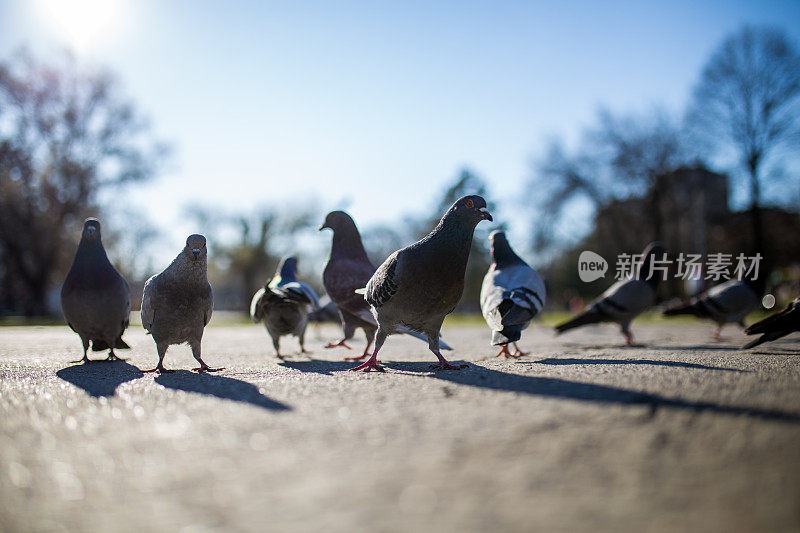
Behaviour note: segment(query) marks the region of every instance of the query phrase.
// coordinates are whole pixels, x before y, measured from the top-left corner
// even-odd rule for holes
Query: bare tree
[[[651,232],[657,239],[663,231],[661,212],[664,190],[662,177],[689,161],[688,153],[681,141],[679,125],[664,110],[655,109],[649,113],[616,115],[607,110],[600,110],[594,125],[586,129],[577,148],[570,153],[559,140],[552,141],[542,158],[536,161],[534,174],[528,185],[528,197],[532,199],[535,215],[532,247],[540,253],[549,252],[566,243],[557,228],[566,221],[568,208],[582,204],[581,210],[585,215],[587,206],[590,211],[596,212],[614,200],[637,196],[647,198],[650,207],[648,217]],[[620,227],[617,231],[631,231],[631,228]]]
[[[98,193],[103,189],[151,178],[165,150],[163,146],[150,140],[147,126],[130,103],[121,98],[113,77],[109,73],[82,69],[71,56],[65,54],[55,63],[39,62],[23,51],[0,65],[0,261],[3,280],[0,290],[0,310],[22,312],[28,316],[47,313],[47,291],[57,280],[55,274],[64,270],[68,261],[68,243],[74,241],[76,223],[89,214],[96,213]]]
[[[694,90],[693,101],[687,117],[695,132],[719,152],[732,149],[748,178],[755,249],[764,250],[761,210],[764,180],[768,167],[779,168],[779,155],[782,150],[796,151],[800,133],[800,53],[784,32],[776,28],[746,26],[724,40],[708,61]]]

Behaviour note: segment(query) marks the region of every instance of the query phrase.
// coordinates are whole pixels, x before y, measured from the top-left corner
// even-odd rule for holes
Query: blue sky
[[[22,43],[41,54],[51,54],[63,45],[76,46],[81,60],[110,67],[118,74],[125,92],[151,120],[155,132],[175,147],[171,165],[157,180],[131,191],[128,202],[147,211],[156,224],[175,228],[166,238],[170,253],[193,228],[180,217],[184,205],[193,203],[236,209],[265,204],[290,205],[313,194],[324,208],[347,207],[362,225],[386,222],[406,212],[423,212],[463,165],[471,167],[487,180],[501,202],[500,218],[516,218],[531,160],[553,134],[573,140],[601,104],[618,111],[640,110],[656,104],[680,111],[708,55],[726,34],[747,23],[779,25],[800,41],[800,1],[547,2],[242,2],[119,0],[120,14],[112,14],[98,33],[68,31],[54,19],[49,2],[0,0],[0,50],[3,58]],[[526,239],[523,223],[512,227],[515,240]]]

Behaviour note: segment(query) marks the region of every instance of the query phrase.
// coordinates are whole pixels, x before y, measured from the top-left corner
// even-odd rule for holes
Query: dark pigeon
[[[61,289],[61,303],[63,314],[70,328],[79,335],[83,344],[83,358],[77,362],[89,362],[87,354],[90,344],[93,351],[109,350],[108,361],[118,360],[113,349],[130,349],[122,339],[122,334],[129,324],[130,306],[130,294],[128,284],[110,262],[102,243],[100,222],[95,218],[89,218],[85,220],[81,239],[73,262]]]
[[[503,346],[501,350],[496,356],[517,357],[526,354],[520,350],[516,343],[521,337],[522,330],[527,328],[544,305],[546,295],[544,283],[538,273],[516,254],[511,247],[504,231],[494,231],[490,235],[492,263],[483,281],[480,298],[481,307],[484,318],[493,332],[491,344]],[[513,355],[508,349],[508,343],[514,343],[515,351]]]
[[[794,332],[800,331],[800,296],[791,302],[785,309],[751,325],[744,331],[748,335],[761,335],[758,338],[744,345],[741,349],[748,349],[766,342],[772,341],[790,334]]]
[[[272,340],[276,356],[282,358],[279,348],[279,338],[284,335],[293,335],[298,338],[302,353],[306,353],[304,346],[304,337],[310,310],[320,308],[319,300],[313,289],[305,283],[298,281],[296,277],[297,261],[296,257],[290,256],[282,260],[272,280],[257,292],[252,299],[250,310],[252,320],[257,323],[263,321]]]
[[[364,288],[375,270],[365,251],[360,234],[352,218],[344,211],[333,211],[327,215],[320,231],[327,228],[333,230],[333,236],[330,255],[323,273],[323,283],[326,291],[340,312],[345,337],[335,343],[329,343],[326,348],[344,346],[348,348],[346,341],[352,338],[357,328],[363,328],[367,340],[367,344],[362,355],[354,357],[345,357],[345,360],[361,360],[369,355],[369,349],[374,339],[378,326],[368,304],[356,290]],[[426,341],[424,336],[409,330],[401,331]],[[442,343],[444,349],[451,349],[446,344]]]
[[[408,329],[421,333],[427,337],[430,350],[435,354],[439,361],[434,367],[438,369],[457,369],[463,367],[451,365],[440,353],[440,330],[445,317],[454,310],[463,293],[465,272],[475,226],[482,220],[493,220],[482,197],[473,195],[460,198],[447,211],[439,223],[427,237],[412,245],[395,252],[387,258],[370,279],[363,291],[364,297],[371,307],[379,327],[376,333],[374,352],[368,360],[351,370],[379,370],[377,355],[388,335]]]
[[[765,285],[764,284],[763,277],[759,279],[731,280],[713,287],[703,293],[692,298],[688,301],[668,307],[663,313],[666,316],[690,315],[714,321],[717,325],[712,337],[719,340],[722,327],[728,323],[736,323],[745,328],[744,320],[747,315],[759,308]]]
[[[629,328],[631,322],[640,314],[648,309],[655,303],[657,286],[662,277],[656,273],[651,273],[651,266],[654,260],[660,260],[667,253],[666,248],[662,243],[655,242],[648,245],[644,251],[638,268],[633,277],[616,282],[598,298],[589,304],[585,311],[566,322],[555,327],[557,334],[580,326],[605,322],[611,322],[619,324],[627,345],[634,345],[634,340]]]
[[[168,346],[176,344],[188,343],[196,360],[200,363],[200,367],[193,369],[201,372],[222,370],[222,368],[211,368],[201,358],[201,342],[205,326],[210,322],[213,306],[213,292],[207,278],[207,250],[205,236],[194,234],[188,237],[184,248],[165,270],[147,280],[144,287],[141,313],[142,325],[153,338],[156,344],[159,358],[158,365],[153,369],[143,371],[164,373],[173,371],[164,368],[163,362]]]

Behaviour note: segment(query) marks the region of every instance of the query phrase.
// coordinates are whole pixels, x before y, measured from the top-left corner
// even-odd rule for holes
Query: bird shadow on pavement
[[[438,379],[456,384],[495,390],[527,394],[535,396],[604,404],[641,405],[649,407],[652,417],[660,408],[666,408],[696,412],[706,412],[742,416],[793,423],[800,423],[800,414],[777,410],[754,407],[724,405],[709,401],[697,401],[681,399],[606,385],[572,381],[556,378],[513,374],[494,370],[473,364],[466,370],[430,372],[428,363],[406,362],[391,362],[385,365],[389,368],[413,372],[420,377]]]
[[[746,373],[750,371],[733,368],[721,367],[679,361],[663,360],[633,359],[604,359],[591,357],[593,358],[550,358],[533,361],[517,361],[521,364],[569,365],[595,364],[618,365],[647,365],[688,368],[706,370],[715,370]]]
[[[63,368],[55,373],[58,377],[86,391],[91,397],[106,397],[113,396],[119,385],[135,379],[141,378],[143,374],[139,368],[121,360],[115,361],[93,361],[89,363],[77,364]]]
[[[677,344],[670,345],[644,345],[640,347],[647,350],[669,351],[680,350],[718,351],[737,351],[740,347],[736,345],[731,345],[715,344],[711,345],[707,344],[699,345],[692,345],[688,346]]]
[[[228,377],[205,373],[198,373],[185,370],[177,370],[173,372],[160,374],[155,378],[155,382],[167,388],[202,394],[222,399],[245,403],[271,410],[280,411],[291,410],[289,406],[263,395],[256,386],[248,382]]]
[[[333,372],[346,371],[358,365],[359,361],[336,361],[313,359],[308,360],[284,360],[278,363],[278,366],[295,369],[305,372],[309,372],[327,375],[333,375]]]

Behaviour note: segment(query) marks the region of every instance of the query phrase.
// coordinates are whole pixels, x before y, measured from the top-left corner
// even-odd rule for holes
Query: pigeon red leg
[[[87,353],[89,348],[89,339],[85,339],[81,338],[84,350],[83,357],[82,359],[73,361],[70,361],[70,364],[84,363],[88,363],[92,361],[88,358],[88,357]]]
[[[368,372],[372,370],[381,371],[385,370],[379,366],[381,362],[377,359],[377,355],[385,340],[386,336],[379,328],[375,338],[375,348],[373,353],[369,359],[363,363],[351,369],[351,371],[361,371]]]
[[[508,348],[508,347],[507,343],[506,345],[502,345],[502,347],[500,351],[495,355],[495,357],[499,357],[504,355],[507,358],[512,357],[512,356]]]
[[[523,352],[518,346],[516,342],[512,343],[514,344],[515,352],[511,356],[517,358],[521,356],[525,356],[529,355],[529,352]]]
[[[623,334],[625,336],[626,340],[626,346],[634,346],[635,344],[634,338],[631,332],[629,331],[624,331]]]
[[[370,354],[370,348],[372,344],[372,340],[368,337],[366,346],[363,352],[360,356],[344,357],[343,360],[359,361],[369,356]],[[377,362],[380,364],[380,361]]]
[[[164,368],[163,363],[166,352],[168,345],[162,344],[157,344],[157,349],[159,357],[159,361],[156,367],[152,369],[142,370],[143,373],[170,373],[175,371],[173,370]]]
[[[194,358],[199,362],[201,366],[192,369],[193,371],[202,372],[216,372],[224,370],[224,367],[214,368],[208,366],[201,358],[201,345],[199,340],[194,340],[189,342]]]
[[[439,363],[430,365],[430,368],[436,370],[457,370],[469,367],[467,364],[455,365],[450,363],[437,351],[435,354],[439,360]]]
[[[718,341],[722,340],[721,334],[722,326],[718,324],[712,336],[712,340]]]
[[[325,348],[333,348],[342,346],[348,349],[352,348],[346,344],[346,338],[344,338],[339,341],[335,343],[332,342],[325,345]]]
[[[465,368],[469,365],[451,365],[441,354],[439,348],[439,333],[437,330],[434,334],[428,334],[429,344],[429,348],[437,357],[440,363],[431,365],[430,368],[437,370],[456,370]]]

